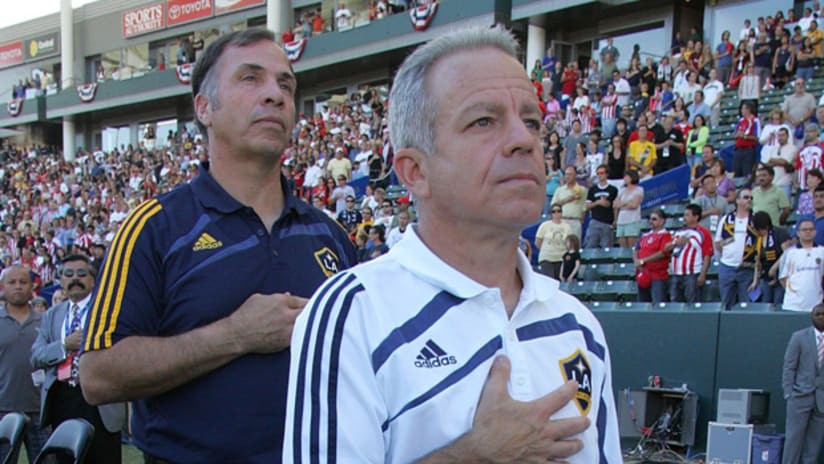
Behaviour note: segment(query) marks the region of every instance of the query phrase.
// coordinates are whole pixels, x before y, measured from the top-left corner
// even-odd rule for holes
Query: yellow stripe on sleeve
[[[136,228],[136,232],[133,239],[125,242],[127,247],[123,258],[123,263],[119,266],[120,270],[120,277],[119,282],[122,282],[117,288],[112,317],[105,332],[103,343],[105,347],[111,346],[111,341],[112,333],[114,332],[122,303],[124,293],[126,286],[125,284],[128,280],[128,273],[130,264],[130,260],[137,237],[147,221],[151,217],[162,209],[162,205],[158,203],[149,210],[141,219]]]
[[[118,231],[109,250],[104,267],[104,271],[99,281],[99,287],[91,309],[88,334],[84,350],[101,349],[100,341],[106,324],[109,306],[111,302],[111,295],[115,290],[117,283],[117,271],[125,245],[138,223],[142,226],[145,222],[139,221],[148,210],[152,215],[163,207],[155,199],[151,199],[141,204],[128,215]],[[125,287],[126,283],[121,281],[120,287]],[[138,234],[131,240],[136,240]]]

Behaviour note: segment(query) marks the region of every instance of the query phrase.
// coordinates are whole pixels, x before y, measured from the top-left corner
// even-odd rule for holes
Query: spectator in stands
[[[818,28],[817,20],[810,21],[810,26],[806,33],[806,37],[810,39],[810,44],[812,45],[814,52],[814,57],[817,61],[824,57],[824,31]]]
[[[615,185],[619,186],[623,181],[626,168],[626,152],[621,135],[616,135],[611,138],[611,143],[607,146],[606,163],[608,167],[608,180]]]
[[[802,79],[806,81],[812,79],[815,65],[817,57],[815,48],[813,47],[811,39],[808,37],[804,37],[801,48],[797,51],[795,60],[796,64],[796,78]]]
[[[373,227],[375,223],[373,215],[373,210],[369,206],[365,206],[361,208],[361,220],[357,225],[357,232],[368,233]],[[371,244],[371,237],[370,235],[370,246]]]
[[[400,211],[397,215],[397,226],[391,228],[387,238],[387,246],[391,248],[401,240],[411,229],[409,226],[410,220],[409,213],[406,211]]]
[[[693,196],[697,196],[702,183],[703,178],[709,171],[715,160],[715,155],[714,148],[710,145],[707,144],[702,147],[699,160],[694,163],[691,167],[690,184],[690,188],[693,189]]]
[[[759,83],[759,79],[755,72],[754,66],[752,63],[748,63],[744,74],[740,80],[737,91],[738,93],[739,100],[742,104],[746,102],[750,102],[752,111],[757,117],[758,101],[760,98],[762,86]]]
[[[764,88],[771,71],[773,60],[773,55],[772,50],[768,41],[766,33],[759,35],[753,49],[753,55],[754,73],[758,78],[759,88]]]
[[[678,62],[676,71],[673,78],[673,91],[679,96],[683,98],[683,94],[684,88],[688,83],[688,79],[689,71],[686,59]]]
[[[580,77],[577,67],[577,61],[571,61],[564,70],[561,77],[561,93],[571,99],[574,97],[577,82]]]
[[[709,126],[713,128],[718,127],[720,119],[720,110],[721,102],[724,92],[724,88],[726,80],[719,79],[718,73],[715,69],[711,69],[708,75],[708,79],[704,86],[702,91],[705,97],[704,101],[710,107]]]
[[[720,81],[725,82],[729,82],[730,75],[732,67],[732,57],[734,46],[730,40],[730,31],[726,30],[722,32],[721,41],[716,47],[715,56],[715,66],[717,70],[717,76]]]
[[[777,149],[779,143],[778,136],[778,129],[785,128],[789,133],[788,143],[793,144],[793,128],[784,121],[784,112],[779,108],[773,108],[770,112],[766,122],[762,127],[759,136],[759,142],[762,148],[761,154],[762,162],[766,152],[773,151]]]
[[[775,175],[773,167],[759,162],[756,169],[756,180],[755,185],[752,190],[752,212],[758,212],[762,211],[768,214],[773,224],[785,224],[791,210],[789,200],[784,190],[773,183]]]
[[[334,212],[328,209],[323,199],[319,196],[314,196],[312,199],[312,205],[316,208],[320,210],[325,214],[331,219],[336,220],[337,218]]]
[[[733,171],[736,177],[743,177],[751,174],[756,161],[756,147],[760,130],[760,121],[754,116],[751,102],[743,102],[741,106],[742,116],[736,125],[735,150],[733,154]]]
[[[378,224],[370,227],[367,234],[372,245],[369,251],[369,260],[374,259],[388,252],[389,248],[385,242],[385,226]]]
[[[756,292],[758,296],[757,301],[767,303],[775,303],[779,304],[783,301],[784,291],[778,280],[778,273],[779,263],[784,250],[792,244],[790,234],[782,227],[774,226],[767,212],[760,211],[754,213],[752,222],[760,237],[758,257],[754,274],[754,282],[749,289],[750,293],[757,288]]]
[[[331,193],[327,202],[330,206],[334,204],[335,208],[334,211],[337,212],[343,211],[346,207],[346,202],[349,197],[355,198],[355,192],[353,188],[347,184],[347,178],[343,175],[339,175],[337,179],[338,183],[334,190]]]
[[[608,171],[607,165],[601,163],[596,169],[597,181],[589,189],[585,206],[591,215],[584,243],[584,248],[607,248],[612,246],[614,240],[613,227],[615,223],[615,217],[613,204],[619,194],[616,187],[608,183],[607,175]]]
[[[566,245],[566,251],[563,256],[562,261],[559,278],[560,282],[571,282],[575,280],[581,267],[580,246],[580,241],[579,237],[573,234],[567,236],[565,243]]]
[[[709,105],[705,102],[704,93],[702,90],[697,90],[693,96],[693,101],[687,108],[689,114],[688,118],[689,124],[694,124],[695,117],[699,115],[705,118],[710,117],[712,111]]]
[[[784,34],[779,38],[779,46],[775,48],[771,69],[772,75],[772,85],[779,89],[783,89],[785,84],[789,82],[795,62],[795,54],[790,44],[790,39],[788,35]]]
[[[785,127],[780,127],[774,132],[777,143],[773,146],[763,145],[761,153],[761,162],[774,169],[775,174],[774,185],[782,189],[788,199],[792,196],[791,192],[793,181],[793,172],[796,161],[798,150],[796,146],[789,142],[790,138],[790,131]]]
[[[571,234],[580,237],[582,228],[582,221],[585,214],[585,202],[588,191],[577,182],[577,173],[575,167],[571,165],[566,167],[564,177],[565,183],[557,188],[551,203],[554,205],[560,205],[563,211],[562,216],[563,221],[569,225]]]
[[[632,58],[628,67],[624,74],[625,78],[629,84],[631,89],[632,95],[637,95],[641,81],[642,73],[641,67],[638,58]]]
[[[786,96],[782,104],[781,108],[785,115],[787,122],[800,133],[801,129],[815,112],[817,104],[815,97],[805,89],[805,83],[803,79],[797,78],[794,82],[794,93]]]
[[[662,173],[681,165],[685,163],[684,152],[685,146],[683,133],[677,128],[673,127],[673,118],[670,116],[662,116],[662,125],[656,125],[654,128],[655,145],[657,157],[654,167],[654,173]],[[655,118],[651,113],[646,116],[648,120]]]
[[[536,246],[539,250],[538,262],[542,273],[553,278],[559,278],[565,252],[567,251],[566,245],[567,239],[571,234],[571,230],[568,224],[562,221],[562,206],[554,204],[550,208],[551,214],[551,219],[542,223],[536,232],[535,241]]]
[[[824,164],[824,143],[819,141],[819,128],[813,124],[806,124],[804,131],[804,144],[799,151],[795,162],[796,180],[797,184],[800,190],[807,190],[806,179],[806,173],[812,169],[821,169]]]
[[[621,75],[620,71],[616,70],[612,74],[613,79],[612,82],[615,88],[615,93],[617,96],[617,104],[620,109],[630,104],[631,87],[628,81]]]
[[[616,213],[616,235],[621,247],[628,248],[634,245],[640,233],[641,227],[641,207],[644,197],[644,189],[639,184],[639,176],[637,171],[633,169],[627,169],[624,178],[624,188],[620,190],[617,198],[613,203]]]
[[[712,174],[707,174],[701,179],[702,189],[702,194],[696,197],[692,202],[702,207],[702,215],[700,221],[701,225],[714,234],[722,217],[730,212],[730,205],[725,197],[717,193],[716,184],[716,180]]]
[[[691,106],[694,101],[695,93],[701,90],[702,86],[698,82],[698,73],[693,71],[689,71],[686,77],[686,81],[680,88],[676,88],[676,91],[688,106]]]
[[[571,165],[576,169],[576,179],[579,185],[583,186],[584,188],[588,188],[591,183],[591,172],[589,160],[587,158],[587,153],[586,142],[580,142],[575,145],[575,157]]]
[[[749,49],[748,49],[746,40],[740,40],[733,56],[733,66],[729,82],[729,86],[732,88],[737,88],[741,79],[745,74],[748,64],[752,63],[752,55]]]
[[[601,61],[605,61],[607,56],[609,55],[612,62],[617,63],[620,57],[620,53],[618,49],[613,45],[613,38],[608,36],[607,41],[607,45],[600,51],[600,55]]]
[[[558,90],[552,86],[552,77],[555,72],[556,66],[558,62],[557,58],[554,55],[554,48],[551,46],[546,49],[546,56],[542,59],[541,64],[544,88],[547,95],[552,94]]]
[[[785,290],[782,309],[797,311],[806,311],[822,302],[824,295],[821,284],[824,273],[824,247],[814,242],[814,237],[818,231],[816,222],[808,218],[799,220],[797,231],[799,243],[798,247],[789,248],[781,265],[779,277]],[[820,449],[820,440],[817,445]]]
[[[643,272],[648,274],[652,282],[649,288],[639,287],[638,301],[658,304],[666,301],[668,272],[670,253],[666,250],[667,246],[672,240],[670,232],[665,228],[666,214],[661,210],[654,210],[649,217],[651,230],[641,235],[633,249],[633,259],[637,273]]]
[[[326,164],[326,169],[328,173],[333,179],[337,179],[344,175],[347,181],[351,178],[352,172],[352,164],[350,160],[344,156],[345,154],[343,148],[339,146],[335,148],[334,158],[329,160]]]
[[[807,190],[800,191],[798,198],[798,203],[797,214],[800,216],[813,215],[815,211],[813,201],[814,193],[818,186],[824,184],[824,173],[818,169],[809,169],[806,174],[806,178]]]
[[[722,217],[715,234],[715,247],[720,256],[719,281],[722,305],[727,309],[739,302],[749,302],[748,289],[754,280],[753,276],[757,254],[758,234],[752,224],[751,210],[752,198],[752,190],[748,188],[743,188],[738,191],[735,210]]]
[[[703,159],[703,152],[709,138],[709,128],[705,124],[705,117],[699,114],[693,120],[694,127],[688,133],[686,139],[686,159],[689,166],[693,168],[697,165],[702,164],[702,160],[705,166],[703,170],[708,169],[707,160]],[[692,179],[701,179],[702,171],[698,176],[694,169]]]
[[[340,3],[338,8],[335,13],[335,20],[336,30],[340,31],[348,29],[352,27],[352,12],[348,9],[344,3]]]
[[[673,102],[672,109],[661,116],[666,115],[673,117],[674,124],[679,124],[688,121],[689,117],[689,113],[683,98],[678,95]]]
[[[627,166],[638,171],[642,179],[653,175],[653,168],[657,161],[656,145],[648,139],[648,127],[645,125],[638,128],[638,140],[633,141],[629,145],[627,161]]]
[[[591,93],[602,88],[605,82],[605,78],[599,69],[598,60],[590,59],[589,65],[586,78],[585,86],[590,93]]]
[[[684,212],[683,217],[684,226],[673,234],[673,240],[665,245],[665,251],[671,254],[669,284],[669,293],[670,301],[692,303],[701,302],[701,291],[706,281],[707,273],[713,253],[712,237],[709,231],[699,223],[702,216],[702,208],[696,204],[688,204]]]
[[[344,201],[345,203],[343,208],[338,209],[337,220],[350,235],[354,237],[359,225],[363,220],[363,217],[360,211],[355,208],[355,199],[354,195],[347,195]]]
[[[607,86],[607,90],[602,97],[600,103],[600,112],[602,133],[603,137],[610,138],[615,131],[615,127],[617,119],[617,104],[618,98],[615,92],[615,84],[611,81]]]
[[[571,131],[564,140],[563,145],[563,152],[561,168],[563,169],[574,164],[577,153],[576,146],[579,144],[583,144],[585,148],[589,139],[587,135],[582,132],[582,126],[580,120],[574,119],[571,124]]]

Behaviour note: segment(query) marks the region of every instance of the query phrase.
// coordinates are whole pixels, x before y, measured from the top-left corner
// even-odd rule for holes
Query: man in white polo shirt
[[[385,256],[332,278],[315,294],[297,320],[293,336],[284,462],[466,462],[565,462],[581,464],[622,462],[611,383],[609,351],[598,321],[578,300],[558,290],[558,282],[536,273],[518,250],[519,231],[539,218],[545,199],[545,170],[539,136],[541,116],[536,95],[518,59],[516,40],[502,28],[476,28],[443,35],[411,54],[398,71],[392,88],[389,120],[397,175],[417,200],[418,225]]]
[[[783,308],[788,310],[803,311],[810,311],[817,304],[821,303],[824,296],[821,285],[824,268],[824,247],[814,244],[814,239],[816,232],[814,219],[803,219],[798,223],[797,232],[799,242],[798,246],[787,250],[783,261],[780,266],[779,280],[785,289]]]

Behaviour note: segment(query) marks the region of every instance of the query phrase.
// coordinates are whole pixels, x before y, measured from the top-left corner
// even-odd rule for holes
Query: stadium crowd
[[[542,131],[548,175],[545,220],[537,234],[538,262],[545,273],[564,280],[580,279],[578,247],[633,247],[641,283],[651,276],[651,285],[640,293],[652,301],[698,301],[711,258],[721,261],[722,299],[729,304],[757,296],[760,301],[782,303],[781,269],[773,266],[785,249],[799,241],[793,230],[784,230],[792,216],[814,219],[816,247],[824,244],[824,192],[816,194],[822,179],[824,104],[804,89],[824,51],[824,33],[817,27],[817,12],[810,9],[798,20],[791,9],[750,23],[747,19],[735,45],[728,30],[712,46],[694,29],[685,41],[678,33],[668,54],[656,59],[635,46],[627,69],[617,66],[621,53],[609,40],[583,71],[577,61],[561,63],[550,48],[530,72],[545,115]],[[22,264],[36,274],[36,292],[55,283],[61,257],[74,252],[86,254],[99,261],[127,213],[138,203],[192,179],[208,158],[200,135],[183,130],[170,136],[166,147],[155,149],[150,140],[111,151],[81,151],[74,162],[66,162],[53,148],[4,145],[0,157],[2,265]],[[385,252],[400,239],[416,216],[407,196],[386,193],[391,183],[392,150],[388,142],[386,87],[364,87],[341,100],[329,101],[314,115],[299,114],[291,143],[284,153],[283,173],[292,191],[342,223],[365,261]],[[682,230],[667,231],[662,211],[642,211],[644,192],[640,181],[684,165],[690,166],[692,205],[684,213]],[[741,113],[731,147],[713,146],[709,132],[720,124],[722,96],[736,88]],[[760,120],[756,110],[762,90],[786,85],[794,86],[781,105]],[[734,220],[738,204],[751,201],[746,214],[743,228]],[[349,183],[367,177],[366,195],[357,195]],[[725,148],[733,151],[731,167],[717,154]],[[399,2],[389,2],[388,14],[403,9]],[[718,246],[733,237],[730,246]]]

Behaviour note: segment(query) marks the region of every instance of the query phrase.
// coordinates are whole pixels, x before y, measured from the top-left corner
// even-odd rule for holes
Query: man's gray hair
[[[420,47],[407,57],[396,74],[389,98],[389,119],[390,139],[394,150],[409,148],[417,149],[429,156],[435,151],[435,121],[437,117],[438,102],[433,100],[426,88],[426,79],[430,69],[441,59],[455,53],[468,50],[488,47],[497,49],[518,60],[519,44],[511,33],[499,25],[491,28],[477,27],[459,30],[437,38]]]

